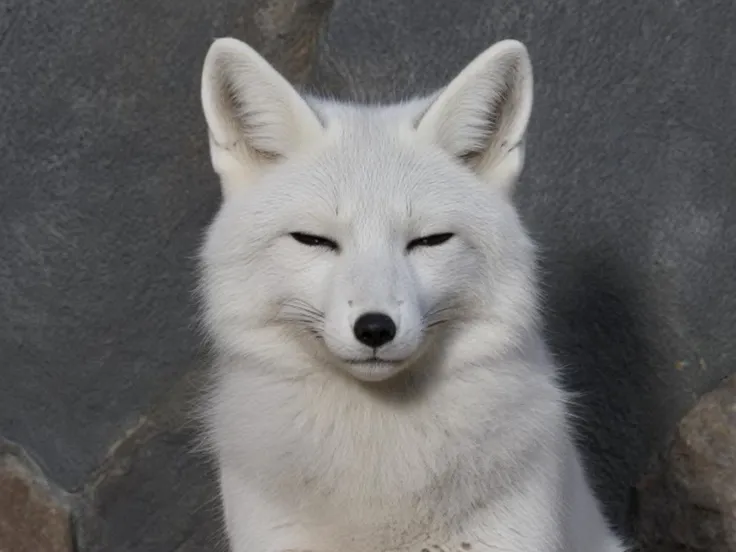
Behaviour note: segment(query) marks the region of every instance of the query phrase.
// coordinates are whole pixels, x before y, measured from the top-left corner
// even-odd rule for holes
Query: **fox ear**
[[[438,94],[419,120],[416,127],[418,132],[470,167],[483,179],[510,192],[522,170],[524,159],[524,138],[531,111],[533,94],[532,67],[526,47],[516,40],[504,40],[493,45],[476,58],[444,89]]]
[[[201,101],[210,136],[210,148],[213,166],[221,178],[224,192],[229,192],[248,183],[258,171],[310,144],[323,130],[319,118],[294,88],[262,57],[247,44],[232,38],[221,38],[212,44],[205,58],[202,74]]]

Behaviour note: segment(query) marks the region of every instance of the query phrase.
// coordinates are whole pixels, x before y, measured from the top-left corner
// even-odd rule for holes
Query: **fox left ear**
[[[504,40],[493,45],[476,58],[444,89],[435,98],[416,124],[417,132],[438,145],[447,152],[469,166],[483,179],[493,185],[510,192],[522,170],[524,159],[524,138],[531,112],[533,95],[532,67],[526,47],[520,42],[513,40]]]

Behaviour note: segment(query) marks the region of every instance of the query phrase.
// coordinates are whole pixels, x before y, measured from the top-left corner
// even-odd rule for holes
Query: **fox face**
[[[212,163],[222,182],[223,205],[210,228],[202,252],[205,320],[218,345],[227,351],[247,353],[259,331],[276,330],[293,345],[363,381],[383,381],[418,363],[430,345],[463,321],[486,321],[488,329],[521,327],[533,312],[532,247],[511,203],[510,194],[524,162],[523,138],[531,108],[531,68],[525,48],[514,40],[497,43],[472,62],[449,86],[434,95],[390,106],[359,106],[302,97],[250,47],[234,39],[220,39],[210,48],[203,71],[202,102],[209,129]]]

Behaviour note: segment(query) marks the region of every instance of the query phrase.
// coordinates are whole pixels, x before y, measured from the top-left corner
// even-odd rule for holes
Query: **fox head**
[[[533,247],[511,202],[511,192],[523,166],[525,133],[532,106],[532,70],[526,47],[512,39],[496,43],[476,58],[443,89],[429,96],[385,107],[344,104],[303,96],[250,47],[232,38],[215,40],[206,57],[202,78],[202,104],[209,131],[212,164],[222,183],[223,203],[208,232],[202,254],[205,321],[219,348],[228,354],[251,354],[258,333],[272,328],[286,344],[345,371],[362,381],[381,381],[422,363],[431,344],[441,341],[462,350],[466,356],[495,354],[515,345],[535,318]]]

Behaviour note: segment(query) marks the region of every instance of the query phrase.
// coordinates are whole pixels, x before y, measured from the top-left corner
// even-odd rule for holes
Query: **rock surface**
[[[247,41],[263,55],[285,76],[293,83],[299,85],[304,83],[311,72],[315,59],[317,41],[335,0],[257,0],[251,3],[252,16],[246,24]]]
[[[704,392],[711,389],[736,366],[736,169],[733,152],[736,147],[736,34],[736,3],[730,0],[647,2],[610,2],[579,0],[341,0],[336,3],[323,37],[316,73],[331,94],[391,100],[445,84],[466,63],[496,40],[516,37],[528,46],[534,66],[534,104],[527,143],[525,167],[514,198],[539,249],[547,338],[572,390],[580,393],[581,439],[592,477],[613,522],[622,528],[631,526],[625,503],[647,460],[665,444],[669,433]]]
[[[191,453],[191,429],[177,409],[161,408],[163,397],[191,371],[199,343],[193,336],[193,256],[220,196],[210,164],[198,95],[199,70],[208,45],[218,36],[234,36],[250,42],[292,81],[339,95],[348,90],[382,89],[388,99],[440,85],[492,41],[510,36],[528,43],[535,65],[535,111],[529,138],[529,160],[518,194],[519,208],[542,249],[550,342],[584,401],[584,441],[594,477],[614,521],[625,526],[624,493],[639,478],[640,466],[700,395],[733,370],[736,353],[736,190],[733,186],[736,66],[736,5],[731,0],[609,3],[575,0],[336,0],[327,33],[320,24],[334,0],[113,1],[0,0],[0,313],[0,432],[39,458],[49,479],[78,496],[79,552],[201,552],[221,549],[212,475],[202,458]],[[728,519],[709,500],[720,487],[711,476],[729,472],[699,458],[719,443],[682,440],[680,454],[706,472],[702,483],[654,475],[641,484],[642,533],[663,550],[720,550],[707,539],[729,539]],[[0,468],[0,552],[57,552],[72,544],[65,502],[31,467],[7,458]],[[312,73],[314,41],[322,35],[320,68]],[[694,532],[670,535],[673,522]]]
[[[654,460],[652,469],[639,485],[639,536],[643,549],[649,552],[689,551],[696,552],[736,552],[736,376],[731,376],[717,389],[703,396],[679,424],[672,442],[666,452]]]
[[[194,391],[189,379],[202,366],[200,341],[195,334],[194,262],[202,231],[219,203],[219,186],[209,160],[206,129],[199,103],[199,74],[208,45],[217,37],[234,36],[250,43],[297,84],[309,73],[321,20],[333,2],[325,0],[112,1],[0,0],[0,231],[0,435],[14,441],[42,464],[49,478],[72,496],[75,536],[70,535],[69,510],[12,459],[0,466],[0,552],[65,552],[74,544],[77,552],[190,552],[222,549],[214,476],[204,456],[193,451],[195,429],[189,424],[190,402],[179,386]]]
[[[63,496],[46,482],[39,470],[23,457],[15,447],[0,444],[0,552],[73,552],[73,541],[69,508]]]
[[[108,449],[155,405],[156,398],[182,377],[200,342],[194,334],[194,260],[202,232],[219,203],[219,185],[210,165],[205,124],[200,106],[198,85],[204,56],[214,37],[235,36],[278,58],[294,60],[287,68],[294,78],[307,70],[322,1],[219,0],[215,2],[180,0],[143,1],[88,0],[0,0],[0,237],[0,417],[0,434],[24,447],[48,467],[48,476],[69,492],[78,492],[104,460]],[[282,50],[269,49],[272,41],[280,42]]]
[[[81,493],[83,507],[77,512],[77,536],[80,552],[123,552],[136,551],[169,552],[184,550],[199,551],[220,550],[222,539],[220,508],[215,484],[217,475],[199,443],[197,422],[192,417],[193,406],[202,385],[204,361],[200,362],[158,402],[157,406],[140,419],[134,429],[124,435],[109,452],[106,460]]]

